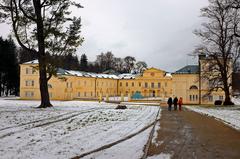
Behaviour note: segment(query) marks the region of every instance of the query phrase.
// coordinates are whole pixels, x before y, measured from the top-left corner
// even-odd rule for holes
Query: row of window
[[[189,95],[190,102],[191,101],[198,101],[198,95]],[[213,96],[211,95],[210,94],[207,98],[207,99],[209,102],[213,102]],[[223,100],[223,96],[219,96],[218,98],[219,100]]]
[[[128,96],[129,92],[131,96],[132,95],[136,93],[137,92],[138,92],[142,95],[147,96],[159,96],[163,95],[167,96],[167,92],[161,92],[161,93],[160,95],[160,91],[147,92],[148,91],[123,91],[125,92],[120,91],[119,93],[120,95],[123,94],[126,96]]]
[[[28,86],[34,87],[34,80],[26,80],[25,82],[25,86],[27,86],[30,87]],[[48,84],[48,88],[52,88],[52,85],[50,84]]]
[[[25,97],[33,97],[34,96],[34,92],[32,91],[26,91],[25,93]],[[52,92],[49,92],[49,97],[52,98]]]
[[[77,95],[79,97],[86,97],[91,96],[89,97],[94,97],[95,95],[93,92],[78,92]],[[96,91],[96,96],[99,96],[100,94],[101,93],[97,92]],[[109,94],[107,92],[105,95],[107,94],[110,95],[112,95],[111,91]],[[116,94],[116,91],[114,91],[114,94]],[[105,94],[103,92],[102,95],[103,95]]]
[[[198,95],[189,95],[190,102],[191,101],[198,101]]]
[[[213,102],[213,96],[211,95],[208,96],[208,101],[211,102]],[[220,100],[223,100],[223,96],[218,96],[219,101]],[[216,96],[215,99],[216,101]]]
[[[115,83],[110,82],[109,84],[109,82],[97,82],[97,86],[104,86],[104,84],[105,83],[105,86],[108,86],[106,87],[111,86],[109,87],[115,86],[116,88],[116,83]]]
[[[25,82],[25,86],[34,86],[34,80],[26,80]],[[66,85],[67,88],[72,88],[73,86],[72,82],[67,82]],[[155,84],[153,83],[151,83],[151,88],[155,88]],[[161,88],[161,83],[157,83],[157,87],[160,88]],[[145,83],[145,88],[148,88],[148,83]],[[49,88],[53,88],[52,87],[49,83]],[[86,85],[86,80],[84,83],[85,87]],[[128,84],[126,81],[126,85],[128,88]],[[134,86],[134,81],[132,84],[133,88]],[[120,87],[122,84],[122,82],[120,82]],[[141,87],[141,83],[139,83],[140,88]],[[110,85],[111,87],[111,82]],[[107,86],[107,83],[106,84]]]
[[[78,92],[77,95],[79,97],[89,97],[87,96],[93,97],[94,95],[94,93],[92,92]],[[26,91],[25,93],[25,97],[34,97],[34,92],[32,91]],[[49,96],[51,99],[53,95],[52,92],[49,92]],[[129,92],[128,91],[124,92],[127,93],[124,95],[128,95]],[[96,95],[99,96],[100,94],[98,91]],[[133,91],[130,93],[134,94],[136,92]],[[116,94],[116,92],[113,93]],[[102,95],[104,95],[103,93]],[[120,93],[121,95],[121,92]]]
[[[151,83],[145,82],[144,85],[145,88],[148,88],[149,84],[151,88],[157,88],[155,87],[160,88],[161,88],[161,83],[160,82],[156,83],[152,82]],[[132,82],[131,85],[133,88],[135,86],[135,82]],[[142,87],[142,83],[140,82],[138,82],[138,86],[141,87]],[[125,86],[128,87],[129,85],[129,83],[127,82],[125,82]],[[120,87],[124,86],[123,85],[123,82],[120,82]],[[165,82],[165,87],[167,87],[167,82]]]
[[[115,86],[116,88],[116,83],[112,84],[114,83],[102,82],[101,82],[101,86],[105,86],[103,85],[106,84],[104,85],[108,87],[109,85],[110,87]],[[67,82],[66,85],[67,88],[72,88],[72,82]],[[83,82],[84,86],[87,86],[88,82],[86,81]],[[78,80],[78,86],[82,85],[81,84],[80,80],[79,82]],[[93,86],[93,82],[90,82],[90,86]],[[98,82],[97,81],[97,86],[100,86],[100,83]]]
[[[79,91],[78,93],[78,97],[84,96],[85,97],[89,96],[88,95],[87,91],[86,93],[85,91],[82,95]],[[93,92],[90,92],[90,96],[92,97],[93,96]]]

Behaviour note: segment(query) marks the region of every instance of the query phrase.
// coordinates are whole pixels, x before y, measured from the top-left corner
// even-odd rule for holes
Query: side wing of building
[[[220,90],[216,91],[209,92],[208,81],[203,80],[200,75],[199,72],[200,71],[198,65],[188,65],[175,72],[172,76],[173,76],[173,95],[176,96],[181,97],[183,98],[183,102],[187,104],[213,104],[215,100],[223,100],[224,98],[224,92]]]

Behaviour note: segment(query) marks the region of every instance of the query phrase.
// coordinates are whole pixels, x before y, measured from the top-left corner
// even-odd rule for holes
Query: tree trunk
[[[6,86],[5,96],[8,97],[9,91],[10,90],[6,87],[8,86]]]
[[[44,33],[44,28],[41,7],[41,1],[39,0],[34,0],[33,2],[36,16],[37,30],[38,51],[39,69],[39,75],[40,75],[39,79],[40,85],[41,103],[39,107],[40,108],[44,108],[51,107],[52,105],[50,102],[48,89],[46,65],[46,56],[45,52]]]
[[[2,95],[2,73],[0,71],[0,98]]]
[[[225,100],[223,104],[224,105],[234,105],[234,104],[231,100],[229,87],[225,86],[224,92],[225,94]]]
[[[50,107],[53,105],[50,102],[48,88],[47,80],[46,65],[41,65],[39,71],[39,75],[40,75],[39,79],[40,83],[40,89],[41,99],[41,103],[39,107],[40,108],[45,108]]]

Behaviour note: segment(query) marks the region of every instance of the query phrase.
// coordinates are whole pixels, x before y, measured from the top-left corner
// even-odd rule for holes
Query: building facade
[[[189,65],[171,74],[159,69],[153,68],[146,69],[142,74],[122,74],[118,75],[100,74],[85,72],[58,69],[57,77],[53,77],[49,80],[48,85],[50,98],[53,100],[98,99],[101,97],[130,97],[137,92],[140,92],[143,97],[149,98],[149,97],[165,101],[169,97],[182,97],[185,104],[213,104],[215,100],[224,100],[224,93],[221,91],[216,91],[206,97],[205,97],[207,86],[203,83],[199,81],[199,67],[195,65]],[[35,68],[38,64],[37,60],[29,62],[20,65],[20,99],[33,99],[37,100],[40,99],[39,82],[39,76],[38,72]]]

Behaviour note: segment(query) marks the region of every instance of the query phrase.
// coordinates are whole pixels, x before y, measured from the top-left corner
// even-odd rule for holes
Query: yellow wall
[[[123,93],[126,97],[129,92],[132,96],[136,91],[142,92],[140,93],[145,97],[154,97],[152,96],[164,98],[172,95],[172,81],[171,77],[164,76],[166,72],[153,68],[151,68],[143,72],[145,73],[141,76],[139,76],[134,79],[120,79],[119,82],[119,94]]]
[[[108,96],[106,95],[111,96],[116,96],[118,95],[117,92],[118,94],[117,89],[117,85],[118,81],[117,79],[105,78],[96,78],[96,93],[97,97],[100,96],[101,93],[103,97]]]
[[[166,76],[166,72],[155,68],[150,68],[141,75],[137,76],[132,79],[124,79],[102,78],[67,75],[59,76],[61,77],[65,77],[60,79],[56,77],[52,77],[49,82],[49,88],[50,98],[54,100],[62,100],[85,99],[98,99],[99,96],[105,97],[108,96],[121,96],[122,93],[125,96],[131,96],[137,91],[141,92],[144,97],[151,97],[155,96],[161,99],[166,99],[166,98],[175,96],[179,97],[183,97],[183,102],[186,104],[199,104],[199,91],[198,74],[172,74],[172,76]],[[32,72],[32,64],[21,64],[20,67],[20,95],[21,99],[40,99],[39,84],[39,78],[38,71]],[[204,98],[201,102],[205,104],[212,103],[218,98],[214,98],[216,97],[223,96],[223,91],[213,92],[213,100],[209,102],[208,98]],[[197,87],[197,89],[190,89],[192,85]],[[206,93],[206,90],[202,90],[202,94]],[[28,69],[28,74],[26,73],[26,69]]]
[[[32,67],[33,65],[25,64],[27,65],[20,65],[20,95],[21,99],[40,99],[39,82],[39,78],[38,71]],[[49,87],[49,94],[51,99],[60,100],[64,100],[68,99],[67,95],[66,81],[60,79],[55,77],[52,77],[49,81],[48,83]],[[68,77],[68,81],[73,81],[71,76],[69,79]],[[30,81],[28,85],[27,86],[26,81]],[[26,69],[28,69],[28,74],[26,70]],[[32,82],[33,80],[33,84]]]
[[[208,94],[207,86],[207,82],[202,81],[201,89],[201,93],[200,92],[199,94],[199,75],[197,74],[174,74],[172,75],[173,87],[173,96],[181,97],[183,98],[183,102],[189,104],[199,104],[199,99],[200,93],[201,95],[201,104],[213,104],[215,100],[223,100],[224,98],[224,92],[219,90],[220,91],[213,91],[210,95],[206,95]],[[196,86],[196,90],[195,88]]]
[[[199,91],[198,74],[174,74],[172,75],[173,79],[173,96],[182,97],[184,103],[194,104],[198,104],[199,102]],[[196,89],[189,89],[193,86],[195,86],[198,88]]]
[[[39,99],[40,94],[39,89],[39,77],[37,73],[38,72],[33,72],[32,66],[31,68],[30,65],[21,65],[20,70],[20,97],[23,99]],[[33,86],[30,82],[29,86],[26,86],[26,81],[32,81],[33,81]],[[28,72],[25,70],[28,69]],[[34,96],[31,96],[32,95]]]

